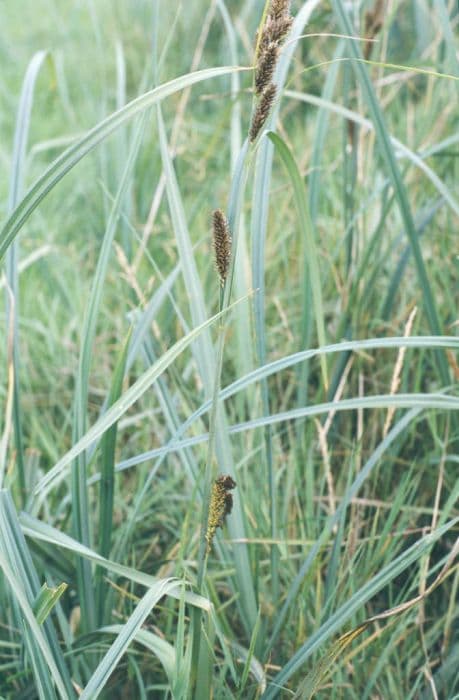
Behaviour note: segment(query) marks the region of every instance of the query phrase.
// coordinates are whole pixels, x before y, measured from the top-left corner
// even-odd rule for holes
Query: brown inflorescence
[[[223,527],[225,517],[231,513],[233,504],[233,498],[231,492],[236,486],[236,482],[228,475],[222,475],[215,480],[212,486],[211,499],[210,498],[208,521],[206,534],[207,550],[209,553],[217,528]]]
[[[270,20],[267,24],[266,30],[267,36],[271,41],[276,42],[280,45],[292,26],[293,19],[290,15],[282,16],[279,20]]]
[[[255,68],[255,93],[258,99],[253,115],[249,133],[251,143],[256,139],[267,119],[276,95],[276,87],[272,80],[278,59],[280,47],[291,27],[293,19],[290,15],[290,0],[271,0],[267,15],[258,40],[257,45]]]
[[[216,265],[220,278],[221,285],[223,286],[227,277],[231,260],[231,249],[232,241],[230,233],[228,221],[222,210],[218,209],[213,212],[213,241],[215,260]]]
[[[258,103],[252,120],[249,136],[251,142],[255,141],[261,129],[266,121],[275,98],[277,89],[275,83],[270,83],[264,90]]]
[[[257,95],[261,95],[266,86],[271,82],[277,61],[279,49],[277,43],[271,41],[261,53],[256,66],[255,75],[255,91]]]
[[[275,21],[279,20],[290,13],[290,0],[271,0],[269,11],[269,16]]]

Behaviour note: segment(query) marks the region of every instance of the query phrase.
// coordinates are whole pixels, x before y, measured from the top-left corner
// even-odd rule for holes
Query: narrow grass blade
[[[176,655],[174,647],[164,639],[158,635],[151,632],[145,629],[139,629],[135,635],[135,641],[143,646],[159,659],[165,671],[171,686],[173,681],[176,665]],[[123,631],[123,625],[111,625],[99,628],[98,633],[119,634]]]
[[[324,107],[320,107],[317,114],[315,131],[313,141],[313,147],[310,166],[311,170],[308,179],[308,196],[310,216],[313,222],[315,223],[318,211],[322,163],[323,151],[328,130],[329,120],[328,110]],[[344,41],[340,40],[335,50],[334,61],[327,73],[321,98],[326,103],[332,100],[338,76],[340,65],[339,60],[342,56],[344,49]]]
[[[235,642],[232,646],[235,652],[240,655],[244,663],[244,668],[241,677],[238,690],[238,697],[242,699],[249,676],[249,672],[257,680],[260,692],[264,692],[266,688],[266,675],[262,665],[255,656],[255,648],[260,630],[261,616],[261,612],[259,611],[256,624],[252,633],[249,649],[245,649]]]
[[[304,407],[257,418],[250,421],[232,425],[229,430],[230,434],[238,433],[286,421],[295,420],[307,417],[322,415],[334,411],[342,411],[375,408],[387,408],[391,406],[398,408],[407,408],[418,407],[428,409],[459,410],[459,397],[439,393],[425,394],[405,394],[401,393],[358,397]]]
[[[108,558],[111,550],[112,529],[113,525],[115,451],[117,431],[117,423],[114,423],[103,435],[100,446],[101,460],[101,478],[99,490],[99,552],[103,557]],[[129,332],[121,352],[113,374],[111,387],[108,400],[108,407],[112,406],[121,396],[122,388],[131,333]],[[105,599],[107,592],[107,585],[102,578],[102,571],[98,569],[96,575],[96,608],[99,624],[104,624]]]
[[[364,397],[358,397],[323,403],[259,417],[245,422],[230,425],[227,430],[230,435],[243,433],[266,426],[293,420],[300,420],[336,412],[360,410],[364,409],[411,408],[447,410],[455,411],[459,410],[459,398],[440,393],[422,394],[412,393],[414,394],[387,394]],[[118,465],[116,470],[123,470],[147,460],[175,451],[201,444],[208,441],[208,433],[196,436],[178,441],[137,456]]]
[[[456,559],[459,552],[459,538],[447,559],[445,564],[433,582],[425,590],[409,600],[383,612],[375,615],[367,619],[355,628],[341,636],[331,647],[307,675],[295,694],[294,700],[311,700],[319,686],[329,674],[335,661],[342,655],[348,646],[372,624],[400,615],[418,605],[428,597],[443,581]]]
[[[262,138],[256,155],[254,173],[254,183],[252,199],[251,232],[252,262],[252,284],[256,292],[254,299],[254,321],[256,354],[259,365],[264,365],[266,361],[265,292],[265,254],[273,155],[273,145],[270,140]],[[278,96],[282,93],[298,39],[303,34],[304,28],[320,0],[306,0],[297,14],[289,34],[289,40],[283,48],[275,72],[273,80],[276,86]],[[275,493],[275,480],[271,430],[269,428],[264,431],[267,479],[269,487],[270,509],[270,525],[271,535],[274,539],[278,539],[277,524],[277,511]],[[273,604],[277,605],[279,594],[279,552],[274,546],[271,550],[271,571]],[[274,129],[280,106],[280,100],[276,101],[265,125],[266,130]],[[266,415],[270,411],[269,394],[266,382],[261,382],[261,398],[263,411]],[[265,3],[264,11],[265,17],[269,3]]]
[[[448,654],[440,663],[442,664],[435,671],[433,675],[433,680],[437,693],[441,692],[444,697],[449,697],[453,700],[459,700],[459,692],[452,696],[450,691],[459,691],[459,685],[458,665],[457,660],[459,657],[459,643],[452,645]],[[432,696],[432,691],[429,685],[419,696],[419,700],[431,700]]]
[[[146,337],[150,331],[151,325],[163,303],[169,296],[180,272],[180,265],[177,265],[166,278],[155,292],[134,325],[127,358],[126,369],[129,370],[139,354],[144,343]]]
[[[402,337],[365,339],[339,343],[286,356],[278,360],[266,364],[222,389],[219,398],[224,400],[244,390],[252,384],[290,367],[324,353],[345,353],[368,349],[398,348],[402,347],[415,348],[450,348],[459,349],[459,339],[448,336],[413,336],[409,338]],[[169,452],[190,445],[197,444],[205,440],[207,436],[199,436],[182,441],[179,439],[191,426],[195,422],[210,409],[211,402],[207,401],[198,409],[182,424],[174,437],[164,446],[135,456],[119,463],[115,469],[122,470],[156,457],[163,456]],[[314,411],[314,406],[310,409]]]
[[[326,346],[325,329],[319,261],[311,218],[307,205],[307,195],[304,184],[295,161],[289,149],[283,140],[275,133],[269,132],[269,136],[283,162],[291,181],[294,193],[295,202],[297,207],[299,223],[302,234],[306,242],[306,261],[310,274],[318,339],[321,346]],[[326,359],[325,355],[320,355],[322,373],[325,389],[328,389],[328,377]]]
[[[90,372],[97,321],[108,264],[121,208],[130,183],[133,168],[138,154],[145,125],[145,113],[136,127],[122,176],[108,219],[97,264],[83,326],[78,372],[75,392],[73,429],[72,433],[73,443],[78,442],[87,430],[87,410]],[[72,465],[72,517],[74,534],[83,543],[90,546],[90,519],[87,489],[86,453],[82,452]],[[83,629],[90,632],[96,625],[97,612],[91,570],[86,560],[77,560],[77,573]]]
[[[377,100],[366,66],[361,62],[362,56],[358,42],[348,40],[348,46],[351,54],[356,60],[352,63],[357,79],[360,84],[370,113],[373,121],[380,152],[387,168],[405,227],[413,251],[413,255],[425,308],[431,332],[438,335],[441,331],[441,326],[415,227],[413,218],[404,183],[398,167],[383,115]],[[342,0],[332,0],[332,6],[342,31],[352,37],[352,26]],[[448,385],[450,375],[446,356],[442,353],[437,353],[437,360],[440,376],[443,383]]]
[[[432,150],[428,150],[420,155],[414,152],[410,149],[398,139],[388,134],[389,139],[397,156],[398,159],[405,158],[424,173],[447,203],[456,216],[459,216],[459,203],[439,176],[426,164],[425,159],[433,153],[437,153],[441,152],[442,148]],[[318,96],[291,90],[285,90],[285,96],[304,102],[335,113],[367,130],[376,131],[374,124],[369,120],[365,118],[353,111],[337,103],[332,102]],[[437,145],[446,147],[446,143]]]
[[[230,296],[233,285],[237,297],[248,295],[250,282],[247,273],[250,268],[250,262],[247,247],[245,220],[241,210],[246,188],[248,165],[248,139],[243,142],[242,129],[242,106],[240,97],[241,91],[240,76],[237,72],[231,75],[231,95],[232,99],[230,132],[231,144],[231,171],[232,175],[231,188],[227,211],[229,225],[233,240],[233,248],[232,255],[233,259],[231,283],[229,287]],[[235,359],[237,374],[245,374],[253,368],[253,354],[251,344],[247,344],[247,338],[251,336],[250,307],[247,305],[238,309],[235,316],[235,332],[237,337],[238,349]],[[220,11],[225,29],[231,65],[239,64],[237,29],[224,0],[217,0],[217,6]]]
[[[54,683],[61,698],[74,698],[75,694],[66,664],[51,620],[47,619],[40,625],[33,610],[40,592],[40,583],[28,548],[21,529],[10,493],[6,490],[0,490],[0,566],[11,589],[11,594],[16,600],[21,611],[21,617],[26,621],[30,634],[27,638],[34,647],[32,651],[34,662],[42,683],[51,688]]]
[[[12,295],[6,294],[6,322],[7,328],[9,316],[14,313],[13,322],[12,356],[13,368],[13,421],[16,449],[16,458],[19,494],[23,506],[27,495],[26,478],[24,468],[24,454],[20,398],[20,389],[19,380],[20,374],[18,325],[19,311],[19,285],[18,272],[19,256],[18,241],[11,246],[6,259],[6,279]],[[22,87],[16,122],[13,148],[8,206],[8,212],[12,212],[16,206],[22,194],[24,177],[24,166],[36,80],[47,54],[45,51],[39,51],[33,57],[28,66]]]
[[[449,71],[459,77],[459,60],[457,56],[457,37],[454,36],[446,0],[434,0],[434,6],[439,17],[441,26],[445,40],[447,49],[447,64]]]
[[[67,583],[63,582],[56,587],[49,587],[46,582],[43,585],[34,603],[33,608],[34,613],[39,624],[42,624],[46,619],[61,597],[68,587]]]
[[[84,557],[95,564],[113,573],[150,588],[157,584],[159,580],[154,577],[135,569],[125,566],[104,558],[89,548],[84,546],[76,540],[47,524],[42,522],[26,513],[21,513],[20,520],[22,531],[28,537],[46,542],[65,549],[77,556]],[[178,593],[174,589],[170,592],[171,596],[179,599],[183,598],[188,604],[200,607],[204,611],[210,611],[210,604],[207,599],[189,591]]]
[[[213,669],[216,661],[214,652],[215,644],[215,626],[211,614],[200,620],[199,635],[200,635],[199,654],[197,665],[197,674],[196,685],[193,696],[195,700],[212,700],[213,696]],[[193,674],[193,656],[192,654],[191,665],[191,670]],[[196,624],[196,618],[193,618],[193,624]]]
[[[176,78],[138,97],[100,122],[83,137],[63,152],[46,170],[30,189],[8,218],[0,232],[0,261],[19,231],[34,210],[42,200],[55,186],[82,158],[117,128],[131,119],[137,114],[175,93],[197,83],[213,78],[229,74],[235,71],[248,70],[240,67],[222,67],[202,70]]]
[[[411,249],[408,243],[400,257],[398,263],[392,274],[386,293],[385,298],[381,304],[381,308],[379,313],[379,317],[384,320],[389,320],[395,302],[396,294],[399,288],[404,275],[405,270],[411,256]],[[443,203],[443,200],[439,199],[431,206],[429,206],[427,211],[417,223],[417,232],[420,237],[431,222],[434,216]]]
[[[194,326],[202,324],[207,316],[202,286],[195,261],[184,209],[175,173],[169,151],[164,122],[160,106],[157,107],[157,115],[160,145],[163,166],[166,178],[166,187],[171,217],[179,254],[181,268],[187,289],[190,313]],[[202,334],[195,340],[195,355],[201,377],[210,397],[211,393],[215,364],[215,358],[208,330],[203,330]]]
[[[133,613],[100,663],[80,696],[81,700],[96,700],[102,691],[121,658],[137,635],[141,627],[153,608],[161,598],[173,589],[177,589],[181,584],[174,579],[159,582],[149,590],[137,605]]]
[[[279,695],[280,690],[288,680],[320,646],[324,642],[331,636],[375,595],[396,577],[429,551],[438,540],[459,522],[459,517],[450,521],[430,534],[423,537],[396,558],[363,586],[324,623],[306,642],[275,677],[263,696],[263,700],[271,700]]]
[[[341,515],[335,527],[333,541],[329,558],[327,563],[323,598],[322,613],[321,620],[330,613],[330,606],[333,606],[333,597],[339,578],[339,567],[342,550],[342,546],[345,535],[345,531],[347,511],[347,507],[341,509]],[[346,489],[345,493],[349,493],[355,471],[354,459],[351,459],[348,469]],[[350,503],[347,499],[347,505]]]
[[[349,503],[355,496],[387,450],[399,436],[404,434],[407,428],[418,416],[420,412],[420,408],[414,408],[407,412],[394,426],[374,451],[345,493],[343,500],[333,515],[327,519],[319,538],[308,554],[289,588],[285,601],[277,616],[276,621],[266,650],[268,653],[276,642],[284,624],[288,612],[299,592],[302,583],[305,577],[310,570],[313,563],[321,548],[330,537],[334,528],[342,517],[342,512],[346,510]]]
[[[22,194],[24,178],[24,166],[34,95],[35,86],[38,75],[41,68],[47,55],[47,51],[38,51],[32,58],[28,66],[22,87],[18,111],[16,121],[16,125],[13,148],[11,177],[8,204],[8,208],[10,212],[14,210]]]
[[[273,154],[273,144],[268,140],[263,138],[255,162],[254,185],[252,200],[251,233],[252,261],[252,284],[256,292],[253,303],[254,311],[255,344],[257,360],[259,365],[264,365],[266,361],[265,306],[265,255],[269,202],[269,195]],[[278,539],[277,522],[277,511],[275,493],[275,481],[272,448],[272,436],[269,428],[264,431],[266,475],[269,491],[270,531],[273,539]],[[271,550],[272,588],[272,596],[274,602],[279,598],[279,556],[278,549],[274,547]],[[261,380],[261,395],[262,409],[265,414],[270,413],[270,405],[267,381]],[[274,124],[276,107],[267,121]]]
[[[35,493],[46,493],[63,479],[68,466],[80,453],[91,445],[133,405],[168,367],[201,332],[217,320],[222,314],[218,314],[203,323],[177,342],[167,351],[147,370],[141,376],[86,433],[37,484]]]
[[[56,688],[48,668],[43,658],[42,651],[36,641],[24,618],[22,618],[20,626],[22,629],[27,659],[30,659],[30,663],[32,667],[33,678],[32,682],[35,688],[39,700],[57,700],[58,696],[56,692]]]

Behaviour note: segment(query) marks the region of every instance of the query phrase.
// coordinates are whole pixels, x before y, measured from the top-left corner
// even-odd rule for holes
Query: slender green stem
[[[208,549],[206,537],[212,484],[217,473],[218,465],[214,466],[214,458],[216,435],[216,429],[220,404],[219,394],[221,387],[221,378],[224,350],[225,337],[230,317],[226,314],[221,317],[218,329],[216,352],[215,374],[209,423],[209,436],[207,454],[204,475],[202,516],[198,558],[197,587],[198,594],[203,592],[205,575],[207,567]],[[241,205],[245,189],[250,162],[250,152],[247,141],[243,145],[239,158],[239,165],[236,169],[233,178],[228,213],[229,226],[233,239],[231,264],[228,278],[220,290],[219,311],[224,311],[229,307],[234,278],[234,267],[237,255],[237,237]],[[201,619],[201,611],[196,608],[193,613],[192,672],[194,676],[191,681],[193,686],[196,682],[195,676],[197,669],[201,643],[200,625]]]

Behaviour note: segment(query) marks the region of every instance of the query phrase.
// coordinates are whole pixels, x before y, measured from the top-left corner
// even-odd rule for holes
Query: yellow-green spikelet
[[[229,515],[232,509],[233,501],[230,491],[235,488],[236,483],[228,474],[217,478],[213,483],[209,507],[209,513],[206,533],[207,549],[209,553],[217,528],[223,526],[226,515]]]

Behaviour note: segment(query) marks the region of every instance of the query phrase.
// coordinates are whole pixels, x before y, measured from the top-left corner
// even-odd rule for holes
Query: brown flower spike
[[[221,285],[223,286],[227,277],[231,260],[231,249],[232,241],[230,233],[228,221],[222,210],[218,209],[213,212],[213,241],[215,260],[216,266],[220,277]]]
[[[225,517],[231,513],[233,504],[233,498],[231,492],[236,486],[236,482],[228,475],[222,475],[215,480],[212,486],[211,499],[210,498],[208,521],[206,534],[207,550],[209,553],[217,528],[223,527]]]
[[[254,86],[256,95],[258,99],[253,115],[249,133],[249,138],[251,142],[255,141],[268,117],[276,95],[276,86],[272,81],[278,59],[280,47],[292,25],[293,19],[290,15],[290,0],[271,0],[266,18],[257,43]]]
[[[278,43],[280,45],[292,26],[293,20],[292,16],[286,15],[275,21],[270,19],[267,21],[265,30],[267,37],[270,41]]]
[[[262,94],[254,114],[249,134],[250,141],[253,142],[257,137],[259,133],[266,121],[275,98],[277,89],[275,84],[270,83],[266,88]]]
[[[275,21],[280,20],[287,15],[289,15],[290,9],[290,0],[271,0],[269,12],[269,16]]]
[[[277,61],[279,49],[277,43],[271,41],[261,53],[256,67],[255,78],[255,91],[257,95],[261,94],[266,86],[271,82]]]

